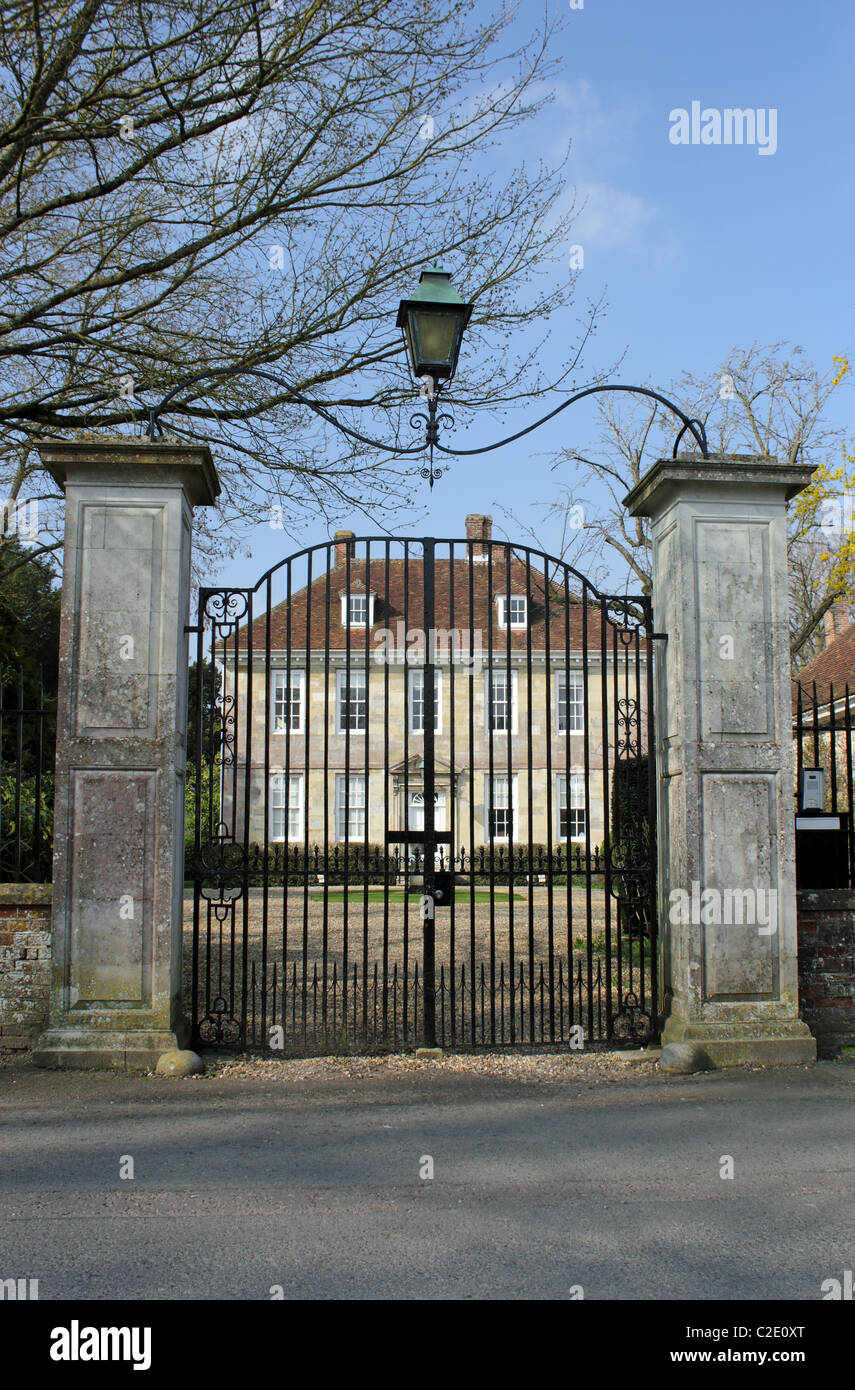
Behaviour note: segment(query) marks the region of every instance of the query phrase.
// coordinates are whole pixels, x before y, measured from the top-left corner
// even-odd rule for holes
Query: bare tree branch
[[[271,500],[287,508],[290,525],[306,515],[400,506],[402,463],[365,458],[304,410],[240,372],[274,363],[302,394],[330,402],[366,434],[388,438],[403,430],[413,391],[393,313],[427,261],[442,257],[475,311],[453,398],[458,414],[478,405],[514,406],[566,382],[577,366],[603,303],[586,307],[576,341],[550,377],[542,372],[539,335],[573,298],[575,276],[565,271],[569,215],[556,215],[563,184],[561,164],[497,176],[488,153],[493,142],[532,120],[548,98],[555,22],[546,17],[523,44],[507,43],[520,0],[483,14],[468,0],[286,0],[280,9],[252,0],[174,0],[149,8],[130,0],[75,0],[49,11],[36,0],[9,0],[0,22],[0,492],[24,496],[39,470],[33,442],[71,430],[139,432],[146,409],[194,371],[227,366],[235,373],[176,398],[167,423],[180,432],[211,437],[223,483],[222,535],[255,522]],[[521,344],[515,352],[494,353],[499,333]]]

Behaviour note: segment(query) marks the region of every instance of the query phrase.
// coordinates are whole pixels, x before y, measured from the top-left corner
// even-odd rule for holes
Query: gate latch
[[[453,872],[444,870],[434,872],[434,899],[436,907],[449,907],[454,897],[454,891]]]

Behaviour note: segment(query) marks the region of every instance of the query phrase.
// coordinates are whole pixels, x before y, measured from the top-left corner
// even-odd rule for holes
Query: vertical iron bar
[[[425,1047],[436,1047],[435,990],[435,865],[436,843],[435,814],[435,653],[433,649],[435,638],[435,540],[426,538],[423,542],[423,586],[425,657],[423,697],[424,723],[424,895],[428,907],[423,924],[423,1020]]]
[[[526,700],[527,706],[527,779],[528,861],[528,940],[529,972],[532,977],[535,967],[534,906],[535,882],[536,878],[535,867],[533,807],[534,797],[534,785],[533,768],[534,761],[533,738],[533,674],[532,617],[531,551],[525,550],[525,563],[526,624],[525,643],[527,682]],[[533,999],[530,1005],[530,1041],[535,1040]],[[539,1041],[544,1041],[542,1027]]]
[[[566,564],[563,569],[564,645],[563,669],[564,673],[564,742],[565,850],[567,863],[566,894],[568,981],[568,1028],[574,1025],[575,1001],[572,985],[573,971],[573,925],[571,805],[571,760],[572,746],[570,726],[570,657],[572,636],[570,578]],[[587,728],[587,667],[586,630],[583,625],[582,637],[583,731]],[[561,702],[556,698],[556,707],[560,717]],[[587,784],[586,780],[585,812],[587,820]],[[560,841],[560,812],[559,808],[559,837]]]
[[[518,719],[519,681],[517,672],[517,699],[514,698],[514,685],[512,663],[512,635],[510,611],[512,587],[511,546],[504,542],[505,598],[505,620],[506,736],[508,824],[508,936],[509,972],[511,983],[511,1045],[515,1040],[515,1020],[513,1004],[513,987],[515,956],[514,887],[514,865],[516,800],[514,794],[513,769],[513,725]]]
[[[191,1035],[194,1042],[199,1043],[199,946],[201,891],[201,866],[200,861],[202,838],[203,799],[203,744],[205,740],[204,701],[205,674],[204,655],[205,591],[201,590],[198,598],[196,645],[196,666],[197,678],[195,731],[196,745],[192,752],[195,765],[194,807],[195,817],[193,876],[193,927],[191,957]],[[209,786],[212,787],[223,755],[222,744],[218,739],[215,752],[212,720],[209,720],[209,763],[208,772]],[[211,662],[211,704],[213,712],[216,696],[215,690],[216,670],[212,643]]]
[[[292,562],[289,558],[286,567],[285,600],[285,734],[284,800],[285,804],[283,881],[282,888],[282,955],[283,981],[287,981],[287,950],[289,919],[288,879],[292,852],[290,827],[291,813],[291,749],[295,731],[292,726],[292,713],[293,709],[292,690],[294,680],[293,661],[292,603],[293,599]],[[301,694],[300,725],[306,745],[308,737],[308,704],[310,688],[308,664],[308,637],[307,633],[307,654]],[[308,770],[304,769],[303,800],[307,808],[309,799]],[[306,860],[305,852],[307,836],[304,829],[304,873]],[[288,1024],[283,1011],[283,1032]]]
[[[488,669],[485,691],[486,723],[488,743],[488,789],[484,797],[484,810],[487,821],[489,873],[490,986],[490,1042],[495,1045],[495,1018],[494,999],[496,979],[495,974],[495,851],[494,812],[495,786],[494,743],[494,681],[493,646],[493,581],[494,543],[491,538],[488,545],[486,622],[488,638]],[[483,1033],[483,994],[482,990],[482,1037]]]
[[[600,598],[601,697],[603,738],[602,743],[602,782],[604,835],[603,842],[604,904],[606,971],[608,980],[609,996],[611,995],[611,948],[612,928],[611,915],[611,805],[609,793],[609,716],[608,649],[607,636],[609,624],[608,617],[607,598]],[[590,938],[589,934],[589,1008],[593,1027],[593,1012]],[[616,706],[618,695],[616,668],[614,674],[615,687],[614,700]],[[598,1022],[602,1017],[598,1011]],[[614,652],[615,668],[617,662]],[[597,1036],[601,1036],[600,1028]],[[589,919],[589,933],[591,928]]]
[[[553,883],[554,877],[554,848],[553,798],[555,794],[552,764],[552,746],[553,730],[552,726],[551,651],[551,581],[547,558],[543,556],[544,610],[544,700],[546,837],[546,870],[547,934],[549,989],[549,1043],[555,1043],[555,968]]]
[[[449,650],[448,654],[449,692],[446,698],[448,702],[449,774],[448,778],[446,827],[449,834],[449,851],[447,868],[450,874],[451,896],[449,908],[449,939],[448,943],[450,992],[450,1045],[454,1047],[457,1040],[455,961],[456,963],[456,899],[455,888],[457,819],[455,758],[456,754],[456,728],[455,679],[457,634],[458,630],[455,609],[455,593],[456,561],[453,541],[450,541],[447,561],[449,578],[449,611],[447,617]],[[445,728],[440,714],[440,724]]]
[[[350,865],[351,755],[351,734],[355,702],[353,698],[351,654],[351,599],[353,580],[353,564],[351,543],[347,542],[345,550],[345,676],[344,682],[346,698],[342,705],[345,715],[344,834],[342,948],[343,966],[343,980],[347,985],[350,975],[348,964]],[[330,614],[328,610],[327,617],[328,632],[326,640],[329,644],[329,632]],[[347,1010],[344,1014],[345,1025],[347,1020]]]
[[[412,716],[412,699],[407,644],[409,629],[410,571],[410,556],[409,541],[403,540],[403,649],[401,653],[402,666],[404,751],[403,768],[403,787],[399,786],[399,794],[403,794],[403,807],[400,816],[405,837],[403,844],[403,881],[402,1006],[402,1035],[405,1047],[408,1040],[409,1006],[409,908],[410,886],[410,845],[408,833],[410,828],[409,805],[409,734]],[[416,1000],[414,983],[413,988],[414,1009]]]
[[[249,951],[249,866],[252,757],[253,676],[254,672],[253,591],[247,591],[246,631],[247,637],[245,713],[245,749],[243,835],[244,847],[243,862],[243,915],[241,993],[241,1045],[246,1047],[247,1003],[247,970]],[[235,672],[235,688],[237,692],[239,677],[239,625],[235,624],[234,636]],[[239,743],[239,727],[236,701],[236,765]]]
[[[383,968],[382,1036],[386,1042],[388,1035],[389,907],[389,833],[390,721],[389,700],[390,696],[389,673],[391,653],[389,649],[389,629],[391,621],[390,580],[390,541],[386,538],[384,553],[384,601],[383,622],[387,629],[387,643],[384,655],[384,676],[383,685],[384,695],[383,794],[383,836],[384,866],[383,889]],[[407,715],[405,689],[405,720]],[[406,672],[403,678],[406,685]]]
[[[370,540],[366,540],[365,557],[365,598],[366,602],[364,656],[365,712],[364,752],[363,766],[364,784],[363,891],[363,921],[362,964],[363,986],[362,1029],[364,1043],[368,1042],[368,1007],[369,869],[371,792],[370,775],[371,751],[371,712],[369,656],[369,642],[371,630],[371,569]],[[388,929],[388,918],[384,922],[384,936]]]
[[[476,962],[475,835],[475,746],[474,713],[475,673],[473,666],[468,683],[468,743],[469,851],[470,985],[470,1017],[472,1046],[476,1041],[476,993],[477,989]],[[469,651],[473,661],[475,625],[474,602],[474,546],[471,540],[466,541],[466,556],[468,587]],[[482,645],[479,631],[479,652]]]
[[[265,592],[265,648],[263,656],[264,689],[263,720],[263,786],[261,799],[263,819],[262,904],[261,1020],[261,1036],[266,1039],[267,981],[268,943],[270,824],[270,790],[271,684],[272,680],[271,661],[271,640],[272,580],[268,574]],[[287,843],[287,810],[289,789],[287,777],[285,783],[286,813],[286,847]],[[250,703],[247,712],[248,721],[253,717],[253,707]],[[286,748],[290,737],[286,733]]]
[[[654,661],[656,660],[653,640],[654,620],[652,601],[646,598],[644,605],[646,636],[648,787],[649,860],[647,885],[650,952],[649,983],[651,1028],[657,1038],[659,1033],[659,988],[657,871],[658,865],[657,800]]]
[[[586,906],[586,968],[588,995],[588,1041],[594,1039],[593,1011],[592,916],[591,814],[590,777],[591,773],[590,756],[590,712],[588,668],[589,654],[588,631],[589,605],[589,587],[586,581],[582,588],[582,661],[583,683],[583,752],[585,799],[585,884]],[[607,737],[607,708],[603,701],[601,712],[601,724],[604,744]],[[602,629],[602,609],[600,615],[600,624]],[[601,643],[605,641],[601,631]]]
[[[330,867],[330,786],[332,785],[334,822],[338,814],[336,796],[336,773],[330,769],[330,629],[329,618],[332,600],[331,583],[331,569],[337,558],[335,549],[332,545],[326,552],[323,602],[324,626],[321,655],[323,674],[323,755],[322,782],[323,804],[323,840],[322,949],[322,985],[323,991],[322,1018],[325,1046],[327,1041],[327,991],[329,983],[329,889]],[[307,683],[310,679],[312,653],[310,615],[312,588],[311,562],[313,558],[310,552],[307,585],[306,641],[307,655]],[[336,980],[334,956],[333,993],[333,1035],[336,1030]],[[336,692],[333,701],[333,719],[337,719],[338,697]],[[309,720],[307,711],[307,739],[305,755],[307,767],[309,758],[308,741]],[[305,848],[308,862],[309,847],[308,841]],[[337,837],[337,823],[332,834]],[[306,885],[308,881],[308,863],[306,873]]]

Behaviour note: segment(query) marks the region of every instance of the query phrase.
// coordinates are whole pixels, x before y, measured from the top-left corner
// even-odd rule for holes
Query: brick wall
[[[46,1025],[49,1005],[51,950],[51,910],[52,890],[50,885],[2,884],[0,888],[0,1051],[8,1053],[30,1049]]]
[[[833,1057],[845,1046],[855,1046],[855,892],[848,890],[807,890],[798,892],[798,960],[800,1015],[817,1039],[819,1057]]]

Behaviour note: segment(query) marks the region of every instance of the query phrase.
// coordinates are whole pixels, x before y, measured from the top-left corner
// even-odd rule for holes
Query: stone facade
[[[847,890],[801,890],[798,894],[799,985],[800,1015],[816,1038],[820,1057],[834,1057],[845,1047],[855,1047],[855,892]]]
[[[0,1052],[11,1053],[31,1050],[47,1021],[50,993],[51,951],[51,910],[52,890],[50,885],[0,884]]]
[[[348,767],[353,776],[368,772],[368,842],[383,843],[386,829],[406,829],[405,800],[421,792],[423,735],[409,731],[405,742],[407,669],[399,664],[389,668],[387,687],[384,667],[371,662],[368,680],[368,726],[365,734],[339,732],[337,713],[337,670],[343,670],[343,660],[329,660],[327,672],[323,654],[313,654],[309,669],[307,709],[309,728],[308,753],[305,734],[270,731],[265,740],[265,663],[258,660],[253,671],[252,768],[250,791],[250,841],[260,843],[264,835],[264,785],[266,744],[270,777],[291,775],[301,779],[300,810],[307,802],[309,842],[324,845],[344,838],[335,816],[337,782]],[[515,726],[510,742],[505,732],[493,735],[493,774],[514,778],[514,840],[538,844],[559,843],[558,779],[585,776],[585,756],[583,732],[558,733],[554,689],[550,703],[551,730],[547,729],[546,668],[543,652],[534,654],[530,693],[526,668],[520,656],[511,662],[516,695]],[[436,788],[441,799],[436,828],[449,829],[453,798],[457,842],[477,847],[488,842],[487,807],[491,741],[486,729],[488,699],[485,672],[470,673],[462,666],[455,667],[452,715],[452,667],[447,661],[438,665],[440,718],[435,740]],[[592,845],[601,845],[604,833],[602,684],[599,659],[589,659],[587,671],[589,748],[588,810]],[[228,780],[225,785],[224,818],[241,835],[245,762],[239,759],[236,802]],[[573,653],[565,669],[582,678],[581,656]],[[238,678],[238,704],[246,708],[246,670]],[[285,653],[271,653],[271,671],[285,671]],[[550,680],[565,671],[564,659],[551,659]],[[305,656],[292,657],[292,672],[305,670]],[[584,847],[584,828],[570,838]],[[469,745],[470,699],[474,737]],[[389,777],[384,780],[387,736]],[[609,765],[614,765],[614,746],[610,739]],[[529,750],[529,704],[531,708],[531,745]],[[634,698],[634,680],[628,687]]]

